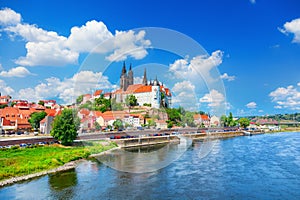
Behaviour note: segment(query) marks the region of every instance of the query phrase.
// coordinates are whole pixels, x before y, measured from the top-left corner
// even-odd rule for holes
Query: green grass
[[[99,142],[88,142],[85,146],[77,147],[69,147],[67,148],[59,146],[45,146],[33,148],[18,148],[2,150],[0,152],[0,181],[6,179],[18,176],[26,175],[34,173],[52,169],[63,165],[68,162],[88,157],[89,155],[99,153],[108,150],[117,146],[115,143],[109,143],[102,146],[103,142],[97,141]]]

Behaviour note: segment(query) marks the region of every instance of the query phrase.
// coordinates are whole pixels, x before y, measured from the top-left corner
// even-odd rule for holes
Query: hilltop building
[[[130,65],[128,73],[127,72],[125,62],[124,62],[120,78],[120,88],[112,93],[112,98],[115,98],[117,103],[124,103],[127,96],[129,95],[133,95],[136,97],[138,105],[142,106],[145,104],[150,104],[152,108],[171,107],[171,100],[172,96],[171,91],[158,81],[157,76],[154,81],[149,81],[148,83],[146,69],[144,70],[144,74],[142,84],[134,84],[134,77],[132,69],[132,65]]]

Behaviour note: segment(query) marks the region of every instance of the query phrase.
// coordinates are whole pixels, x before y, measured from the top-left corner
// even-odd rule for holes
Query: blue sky
[[[220,1],[216,0],[208,1],[137,1],[75,1],[16,1],[0,1],[0,92],[18,98],[34,101],[41,99],[55,99],[62,103],[71,103],[77,94],[90,92],[99,88],[108,91],[117,88],[120,69],[124,61],[133,64],[136,82],[140,82],[144,67],[149,71],[149,78],[155,78],[155,76],[174,92],[174,107],[179,105],[195,110],[231,112],[235,115],[262,115],[278,113],[291,113],[300,111],[300,4],[298,0],[266,1],[258,0]],[[148,27],[166,28],[161,30]]]

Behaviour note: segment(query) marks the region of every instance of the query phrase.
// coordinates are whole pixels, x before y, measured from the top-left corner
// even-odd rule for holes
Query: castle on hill
[[[172,95],[170,89],[165,87],[162,83],[159,82],[157,78],[153,81],[148,82],[146,72],[146,68],[144,71],[143,80],[141,84],[134,84],[134,77],[131,63],[127,74],[125,62],[124,62],[120,78],[120,88],[112,93],[112,97],[116,99],[116,102],[120,103],[124,103],[127,96],[129,95],[133,95],[136,97],[138,105],[142,106],[146,104],[151,104],[151,108],[171,107],[171,101]]]

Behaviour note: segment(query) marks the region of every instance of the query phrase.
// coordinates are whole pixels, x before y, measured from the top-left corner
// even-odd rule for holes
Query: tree
[[[241,127],[245,128],[250,125],[250,120],[247,118],[240,118],[238,122],[239,122],[240,126],[243,126]]]
[[[227,127],[228,126],[227,119],[226,115],[222,115],[220,119],[220,122],[223,127]]]
[[[85,95],[81,95],[77,97],[76,102],[78,104],[80,104],[83,100],[83,96]]]
[[[194,127],[196,126],[194,122],[194,113],[189,111],[186,111],[184,117],[183,115],[183,120],[184,124],[187,124],[187,126]]]
[[[28,121],[31,125],[33,129],[34,128],[36,131],[40,126],[40,121],[44,119],[47,114],[47,113],[43,111],[41,112],[34,112],[31,114],[29,119],[28,120]]]
[[[38,104],[44,106],[44,101],[39,101]]]
[[[151,127],[155,127],[156,126],[156,122],[152,119],[150,119],[146,122],[148,122],[147,126],[149,127],[147,128]]]
[[[111,101],[111,110],[113,111],[117,111],[124,110],[123,105],[122,107],[122,103],[117,103],[115,98],[112,98]]]
[[[96,120],[94,124],[96,130],[98,131],[101,130],[101,126],[100,125]]]
[[[114,128],[118,130],[123,129],[123,122],[119,119],[118,119],[114,121],[113,124]]]
[[[72,109],[64,109],[60,115],[56,116],[53,122],[52,126],[51,135],[55,138],[61,141],[61,144],[66,145],[71,145],[76,138],[77,136],[77,131],[79,130],[80,122],[79,118],[76,116]]]
[[[165,121],[167,122],[167,128],[172,128],[173,126],[173,122],[169,120]]]
[[[135,96],[131,94],[131,95],[126,96],[125,101],[126,106],[130,107],[129,108],[133,106],[136,106],[137,104],[137,100]]]

